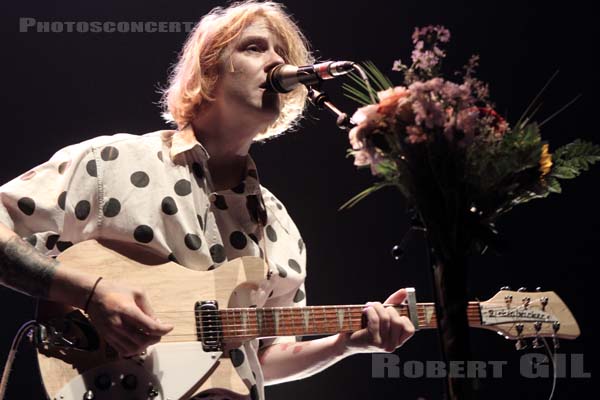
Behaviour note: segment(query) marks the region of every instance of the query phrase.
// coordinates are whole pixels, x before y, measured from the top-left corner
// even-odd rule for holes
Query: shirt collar
[[[207,161],[210,157],[207,151],[196,138],[192,125],[188,124],[182,130],[177,130],[163,131],[162,136],[163,141],[167,143],[167,144],[170,149],[168,154],[173,161],[177,155],[190,150],[195,147],[198,146]]]
[[[183,153],[191,150],[197,146],[206,161],[211,157],[208,152],[196,138],[192,125],[188,124],[182,130],[168,130],[161,133],[162,140],[166,143],[169,150],[169,155],[172,161],[179,155]],[[243,180],[237,187],[221,191],[222,192],[232,192],[240,194],[255,194],[260,193],[260,184],[256,165],[252,157],[248,153],[245,174]]]

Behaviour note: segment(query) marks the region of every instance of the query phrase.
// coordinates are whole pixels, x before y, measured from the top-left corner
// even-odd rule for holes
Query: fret
[[[248,319],[248,313],[246,312],[244,312],[240,314],[240,319],[239,323],[241,323],[241,328],[244,332],[247,331]]]
[[[290,307],[290,311],[292,324],[292,334],[295,335],[298,333],[296,328],[294,310],[295,309],[294,307]]]
[[[343,330],[343,325],[345,310],[342,308],[336,308],[336,313],[338,324],[338,330],[341,331]]]
[[[324,325],[322,333],[328,333],[328,325],[327,320],[326,307],[324,306],[322,306],[322,310],[323,318]]]
[[[275,308],[274,307],[271,311],[272,316],[274,321],[274,334],[278,335],[279,334],[280,316],[280,310]]]
[[[309,327],[310,313],[310,309],[306,308],[302,310],[303,321],[304,333],[306,333],[307,332]]]
[[[264,319],[264,314],[263,309],[256,308],[257,326],[259,336],[263,331]]]
[[[346,330],[350,331],[351,329],[352,331],[352,308],[348,306],[346,312],[347,310],[347,326]]]

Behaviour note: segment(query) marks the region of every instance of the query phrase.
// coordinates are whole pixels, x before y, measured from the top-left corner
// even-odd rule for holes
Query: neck
[[[203,112],[193,120],[192,124],[196,138],[206,149],[210,157],[208,163],[209,170],[215,190],[229,189],[238,185],[244,176],[249,150],[255,136],[260,132],[260,128],[241,123],[237,118],[225,118],[214,111],[216,107]]]

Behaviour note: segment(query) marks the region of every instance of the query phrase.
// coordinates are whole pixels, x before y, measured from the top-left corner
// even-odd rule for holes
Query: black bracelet
[[[92,288],[87,300],[83,311],[87,314],[87,312],[89,305],[94,293],[96,288],[99,283],[103,278],[104,277],[99,277],[96,281]]]

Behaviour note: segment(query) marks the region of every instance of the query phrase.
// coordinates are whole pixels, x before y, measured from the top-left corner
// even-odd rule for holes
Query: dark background
[[[23,0],[1,3],[2,133],[0,156],[0,182],[4,182],[49,158],[59,148],[94,136],[119,132],[142,133],[165,128],[159,114],[157,87],[165,83],[167,72],[185,38],[185,33],[18,33],[19,16],[49,21],[195,21],[220,1],[59,1]],[[400,84],[400,77],[389,71],[394,59],[408,60],[412,48],[410,38],[415,26],[443,24],[453,32],[445,71],[451,72],[459,68],[473,52],[481,55],[480,77],[489,82],[498,109],[513,123],[556,69],[561,72],[544,95],[538,121],[545,119],[577,95],[584,94],[579,101],[542,128],[552,150],[578,137],[600,143],[595,130],[597,76],[591,61],[597,47],[591,2],[576,0],[555,4],[539,1],[387,1],[379,0],[342,2],[305,0],[285,2],[304,30],[320,59],[372,60]],[[396,263],[389,254],[392,246],[399,242],[408,227],[402,198],[392,190],[377,193],[349,211],[336,211],[341,204],[373,181],[366,170],[357,172],[345,154],[348,145],[344,134],[337,131],[329,115],[310,108],[299,130],[252,149],[263,181],[286,205],[303,234],[309,253],[307,286],[309,305],[355,303],[383,299],[399,287],[416,286],[419,301],[432,301],[424,242],[419,236],[409,244],[405,260]],[[592,274],[597,265],[595,255],[600,247],[597,185],[600,172],[598,167],[575,180],[563,184],[564,193],[521,206],[502,219],[498,225],[511,247],[502,257],[484,256],[472,260],[469,282],[470,298],[489,299],[502,285],[555,290],[568,305],[581,326],[582,334],[575,342],[563,341],[560,352],[585,354],[585,370],[594,376],[592,313],[585,314],[586,303],[594,304]],[[357,399],[370,398],[439,399],[444,382],[440,379],[371,379],[371,355],[358,355],[343,361],[312,378],[267,388],[268,399]],[[528,379],[519,375],[519,356],[512,343],[488,331],[472,330],[472,347],[476,360],[508,360],[503,379],[483,379],[483,398],[549,398],[551,379]],[[0,303],[3,314],[0,331],[0,360],[4,363],[12,337],[21,324],[34,316],[32,300],[0,287]],[[29,344],[22,344],[9,387],[8,399],[42,398]],[[436,332],[420,332],[396,353],[404,360],[440,360]],[[558,381],[555,399],[579,397],[592,390],[592,378],[564,378]],[[326,86],[333,100],[350,113],[356,106],[343,99],[337,81]]]

